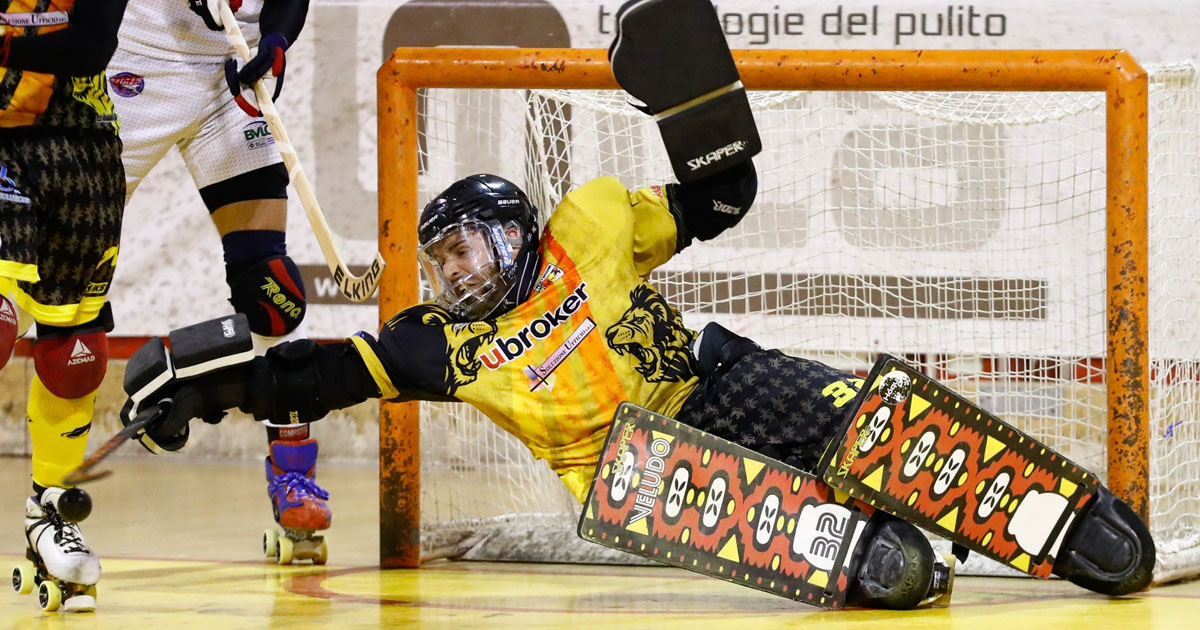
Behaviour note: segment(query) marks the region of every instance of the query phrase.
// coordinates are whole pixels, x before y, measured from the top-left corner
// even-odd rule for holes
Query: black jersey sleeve
[[[70,14],[70,21],[66,27],[42,34],[6,37],[4,44],[6,51],[0,51],[4,67],[63,76],[93,76],[105,70],[117,46],[117,35],[128,0],[77,0]]]
[[[455,322],[446,311],[431,304],[420,304],[403,309],[385,323],[376,338],[362,331],[349,339],[355,345],[372,375],[384,399],[399,401],[421,400],[436,401],[455,401],[457,388],[471,380],[455,359],[465,354],[461,351],[463,344],[480,343],[489,338],[488,332],[495,333],[494,322]]]

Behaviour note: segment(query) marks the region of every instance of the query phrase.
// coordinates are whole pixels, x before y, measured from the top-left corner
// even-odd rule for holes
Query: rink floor
[[[179,629],[435,628],[686,628],[690,630],[736,628],[904,629],[947,628],[969,630],[1051,628],[1058,630],[1116,628],[1136,630],[1194,629],[1200,626],[1200,582],[1164,586],[1134,597],[1112,600],[1055,580],[961,577],[950,608],[902,612],[863,610],[828,612],[672,568],[457,562],[435,562],[417,570],[377,570],[377,484],[373,467],[324,466],[321,481],[332,493],[336,519],[329,533],[329,565],[279,567],[260,556],[261,530],[271,524],[260,465],[145,458],[116,462],[114,477],[91,486],[97,510],[84,525],[85,536],[102,557],[104,572],[95,613],[74,615],[41,612],[34,596],[0,593],[0,628]],[[0,565],[6,573],[22,552],[21,529],[28,460],[0,457],[0,513]]]

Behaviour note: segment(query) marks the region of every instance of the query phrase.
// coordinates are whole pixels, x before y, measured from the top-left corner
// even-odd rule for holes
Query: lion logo
[[[638,361],[637,372],[650,382],[682,381],[692,377],[695,373],[694,359],[688,349],[694,335],[682,325],[680,315],[657,293],[649,285],[638,285],[630,294],[631,304],[618,322],[607,329],[605,335],[608,345],[620,355],[630,354]]]
[[[453,394],[458,388],[474,382],[478,376],[482,363],[478,357],[480,349],[492,341],[497,333],[497,325],[491,321],[452,322],[448,314],[443,311],[430,310],[422,314],[421,319],[422,323],[428,325],[440,325],[446,336],[445,352],[449,362],[442,380],[448,394]]]

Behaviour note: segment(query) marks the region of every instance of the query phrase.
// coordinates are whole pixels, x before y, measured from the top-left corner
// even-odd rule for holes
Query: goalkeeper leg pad
[[[1146,588],[1152,578],[1154,544],[1144,523],[1091,473],[939,383],[893,357],[882,355],[867,378],[839,433],[826,450],[818,467],[830,486],[971,550],[1033,576],[1048,577],[1052,572],[1096,592],[1117,596]]]
[[[616,80],[631,96],[645,103],[644,111],[655,116],[674,171],[681,183],[698,180],[750,159],[761,150],[761,142],[748,101],[714,7],[708,0],[631,0],[620,9],[617,16],[617,35],[609,51],[610,62]]]

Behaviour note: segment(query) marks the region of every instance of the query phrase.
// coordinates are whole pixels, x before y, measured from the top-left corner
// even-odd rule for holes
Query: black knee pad
[[[307,307],[303,279],[295,263],[288,255],[270,257],[249,265],[239,274],[229,281],[231,292],[230,301],[236,311],[245,314],[252,332],[261,336],[278,337],[291,332],[303,321]]]
[[[1076,517],[1077,521],[1071,528],[1055,561],[1053,572],[1077,585],[1102,594],[1117,596],[1144,590],[1152,581],[1156,555],[1155,544],[1146,526],[1132,510],[1105,487],[1101,487],[1088,507]]]

